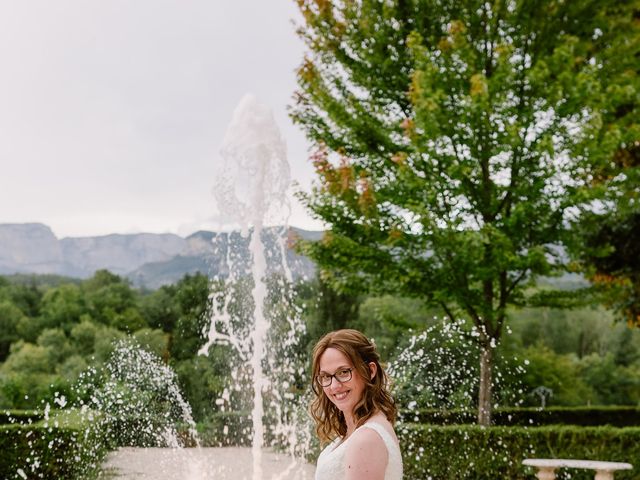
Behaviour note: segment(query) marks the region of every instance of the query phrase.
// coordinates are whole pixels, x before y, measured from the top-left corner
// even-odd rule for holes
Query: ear
[[[377,373],[377,366],[375,362],[369,362],[368,367],[369,365],[370,375],[370,380],[373,380]]]

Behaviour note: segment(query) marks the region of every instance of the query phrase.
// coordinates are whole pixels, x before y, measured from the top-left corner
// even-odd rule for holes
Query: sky
[[[198,230],[224,228],[212,193],[224,133],[241,98],[250,92],[271,109],[287,145],[291,176],[301,190],[309,190],[313,176],[305,136],[288,118],[286,108],[296,87],[295,70],[303,58],[304,46],[295,33],[294,21],[300,18],[293,0],[0,0],[0,219],[0,223],[40,222],[50,226],[58,237],[147,232],[187,235]],[[309,229],[322,229],[292,197],[291,225]]]

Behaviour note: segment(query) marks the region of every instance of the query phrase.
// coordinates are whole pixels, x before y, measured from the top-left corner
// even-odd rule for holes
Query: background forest
[[[203,423],[220,409],[216,401],[230,381],[225,348],[213,346],[207,356],[198,355],[198,349],[204,344],[203,327],[207,324],[210,283],[207,275],[187,275],[177,283],[151,291],[135,289],[123,278],[102,269],[89,279],[81,281],[62,277],[17,275],[0,277],[0,407],[6,409],[42,408],[57,393],[72,402],[76,394],[73,386],[83,371],[104,364],[112,353],[115,340],[130,336],[173,368],[178,376],[181,389],[192,407],[195,420]],[[531,308],[509,310],[510,328],[497,349],[498,357],[524,366],[524,371],[504,369],[505,382],[516,381],[521,383],[516,396],[501,400],[501,406],[512,404],[539,406],[542,399],[534,393],[540,386],[549,389],[545,399],[546,405],[638,405],[640,401],[640,332],[614,320],[612,313],[601,307],[583,306],[575,309]],[[331,329],[347,327],[357,328],[374,338],[385,359],[391,362],[405,351],[413,334],[440,327],[442,312],[428,308],[419,300],[390,296],[339,294],[317,279],[296,284],[297,296],[307,328],[302,348],[308,349],[321,334]],[[414,378],[427,385],[432,381],[430,369],[418,363],[415,367]],[[451,352],[457,347],[449,341],[447,347]],[[454,339],[462,350],[465,342]]]

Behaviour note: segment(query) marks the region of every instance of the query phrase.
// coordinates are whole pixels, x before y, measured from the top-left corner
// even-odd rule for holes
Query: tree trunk
[[[478,412],[478,424],[484,426],[491,426],[492,399],[492,378],[493,356],[493,352],[491,344],[483,342],[480,357],[480,380],[479,389]]]

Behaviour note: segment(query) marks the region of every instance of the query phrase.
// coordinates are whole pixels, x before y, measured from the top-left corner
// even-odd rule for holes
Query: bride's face
[[[327,376],[330,375],[337,375],[343,378],[348,376],[347,370],[351,370],[351,378],[343,383],[334,377],[330,377],[331,383],[327,386],[323,386],[323,392],[332,403],[345,414],[352,414],[356,406],[362,398],[366,385],[365,381],[360,375],[349,358],[340,351],[334,348],[327,348],[320,358],[319,365],[319,374]]]

